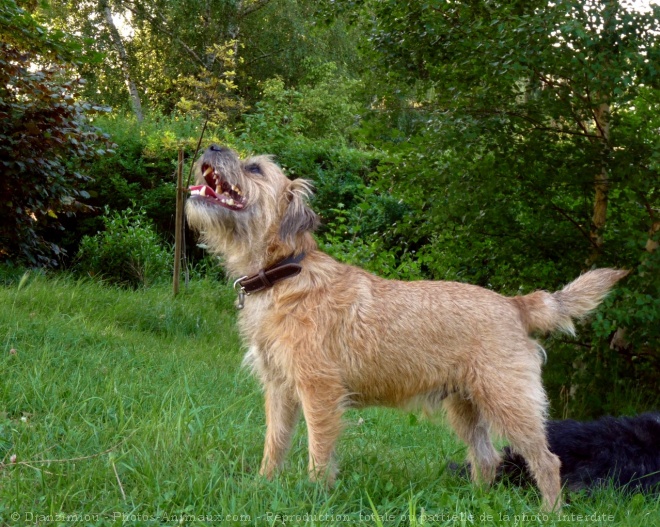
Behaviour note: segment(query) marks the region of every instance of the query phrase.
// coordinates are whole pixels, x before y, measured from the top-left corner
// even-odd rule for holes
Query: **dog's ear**
[[[312,184],[309,180],[297,179],[291,182],[285,194],[288,204],[280,225],[279,235],[283,241],[292,240],[297,234],[315,230],[319,223],[319,219],[317,215],[309,206],[307,201],[312,194]]]

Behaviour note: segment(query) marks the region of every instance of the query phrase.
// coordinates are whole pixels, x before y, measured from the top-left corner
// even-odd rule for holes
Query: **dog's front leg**
[[[309,454],[309,472],[311,481],[324,481],[329,486],[333,485],[337,474],[337,470],[333,459],[335,444],[342,430],[341,419],[343,413],[342,402],[345,395],[343,389],[324,379],[299,387],[299,391],[305,420],[307,425]]]
[[[294,428],[299,415],[300,403],[294,391],[281,385],[271,384],[265,384],[265,408],[267,429],[263,457],[260,474],[270,479],[276,470],[281,466],[290,447]]]

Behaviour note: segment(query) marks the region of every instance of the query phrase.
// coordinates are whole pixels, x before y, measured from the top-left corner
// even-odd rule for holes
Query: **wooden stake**
[[[176,189],[175,246],[174,266],[173,287],[173,294],[177,295],[179,291],[180,273],[181,258],[182,252],[183,218],[183,199],[184,195],[183,182],[183,165],[184,153],[181,147],[178,152],[177,180]]]

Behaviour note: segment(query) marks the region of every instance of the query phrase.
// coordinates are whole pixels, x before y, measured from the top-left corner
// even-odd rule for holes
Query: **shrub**
[[[116,114],[99,118],[95,124],[111,136],[116,144],[115,154],[98,160],[90,169],[90,175],[95,179],[85,188],[92,196],[91,204],[120,211],[136,203],[138,208],[144,209],[160,234],[173,233],[172,218],[174,214],[177,150],[184,147],[187,164],[192,158],[202,123],[192,119],[177,117],[165,117],[148,113],[140,124],[131,116]],[[183,171],[187,179],[189,168],[189,163]]]
[[[342,143],[357,129],[361,107],[357,95],[360,91],[361,82],[342,75],[334,63],[328,63],[313,69],[302,84],[295,88],[286,86],[281,78],[276,77],[262,82],[262,99],[255,104],[255,109],[252,113],[244,115],[244,133],[250,140],[271,145],[278,142],[285,143],[294,136],[299,135],[314,139],[333,138],[335,142]]]
[[[39,26],[29,14],[11,1],[0,4],[0,166],[2,170],[0,187],[0,259],[40,266],[57,266],[64,253],[60,240],[64,229],[62,220],[89,209],[86,203],[90,195],[81,187],[89,179],[84,170],[92,160],[107,153],[111,144],[99,130],[89,125],[88,114],[106,110],[80,101],[78,95],[83,85],[83,80],[72,78],[76,44],[65,40],[64,35]]]
[[[81,273],[101,278],[112,283],[133,287],[146,286],[170,276],[173,259],[172,251],[163,245],[154,228],[143,210],[135,211],[131,208],[120,211],[111,211],[107,208],[103,221],[106,229],[93,236],[84,236],[81,242],[75,268]]]

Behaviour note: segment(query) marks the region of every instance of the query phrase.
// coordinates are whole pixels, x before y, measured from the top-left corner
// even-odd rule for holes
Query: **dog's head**
[[[257,156],[241,160],[235,151],[213,144],[201,157],[196,165],[196,185],[190,188],[191,196],[186,205],[186,213],[189,224],[201,233],[203,239],[211,251],[225,256],[245,259],[249,257],[262,263],[268,259],[268,254],[291,253],[301,250],[300,244],[318,224],[318,217],[306,203],[312,192],[311,182],[301,179],[291,180],[286,177],[278,165],[268,156]]]

